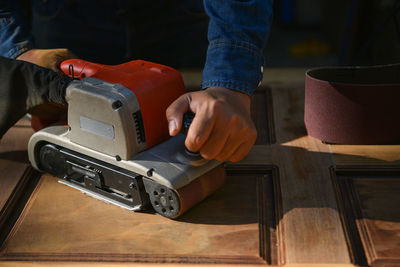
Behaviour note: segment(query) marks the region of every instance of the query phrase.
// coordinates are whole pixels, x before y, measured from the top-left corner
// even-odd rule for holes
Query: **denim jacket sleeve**
[[[203,72],[202,89],[213,86],[220,86],[243,92],[251,96],[262,79],[262,67],[264,63],[264,59],[263,52],[269,35],[272,19],[273,0],[204,0],[204,4],[205,10],[210,19],[208,33],[209,44],[205,66]]]
[[[18,7],[15,0],[0,0],[0,56],[14,59],[24,52],[34,47],[33,46],[31,39],[30,33],[27,27],[23,18],[23,14],[22,10]]]

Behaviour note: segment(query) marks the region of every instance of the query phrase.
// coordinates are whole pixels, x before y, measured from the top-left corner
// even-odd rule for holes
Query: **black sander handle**
[[[187,135],[189,128],[195,116],[195,113],[188,111],[183,116],[181,132],[186,135]],[[197,158],[197,157],[202,158],[199,152],[193,152],[189,150],[185,147],[185,152],[186,152],[188,156],[192,157]]]
[[[193,120],[195,115],[194,113],[189,111],[190,112],[186,112],[183,116],[181,132],[186,135],[187,135],[189,128]]]

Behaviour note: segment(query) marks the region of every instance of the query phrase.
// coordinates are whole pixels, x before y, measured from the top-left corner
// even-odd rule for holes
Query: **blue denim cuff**
[[[262,51],[254,45],[250,43],[242,41],[226,40],[215,40],[210,43],[207,53],[207,57],[205,67],[203,71],[202,88],[203,89],[213,86],[218,86],[240,91],[249,95],[252,96],[262,79],[262,68],[264,61],[264,57]]]
[[[5,57],[13,59],[15,59],[22,54],[27,51],[34,48],[30,41],[24,41],[13,45],[12,48],[9,48],[7,54],[6,52]]]

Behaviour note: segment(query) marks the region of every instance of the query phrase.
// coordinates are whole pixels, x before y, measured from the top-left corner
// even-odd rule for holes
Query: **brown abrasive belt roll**
[[[220,165],[215,168],[204,174],[187,185],[177,190],[179,196],[180,202],[180,211],[174,218],[178,217],[186,211],[213,193],[223,185],[226,179],[226,174],[224,166]]]
[[[305,125],[309,135],[329,143],[344,144],[400,144],[400,64],[379,66],[363,67],[318,68],[307,71],[305,89]]]

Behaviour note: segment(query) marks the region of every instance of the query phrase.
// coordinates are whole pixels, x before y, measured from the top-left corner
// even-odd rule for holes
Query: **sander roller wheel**
[[[158,185],[153,188],[152,192],[149,193],[151,203],[155,211],[160,214],[166,217],[171,218],[176,217],[180,209],[180,203],[179,198],[176,193],[172,190],[162,185]]]
[[[168,218],[176,218],[178,217],[213,193],[223,185],[226,179],[226,174],[224,166],[222,164],[205,173],[186,185],[178,189],[172,189],[160,184],[156,183],[145,176],[143,181],[147,192],[149,196],[152,207],[159,214]]]

